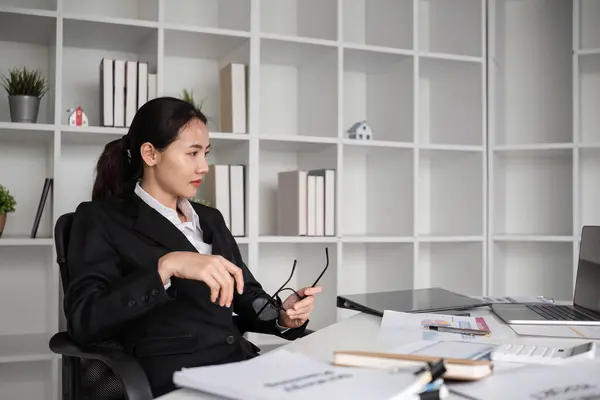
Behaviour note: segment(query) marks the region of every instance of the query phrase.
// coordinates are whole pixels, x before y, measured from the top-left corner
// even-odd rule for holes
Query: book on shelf
[[[34,220],[32,228],[30,235],[30,238],[36,238],[39,226],[46,204],[50,191],[53,186],[53,178],[45,178],[44,184],[39,202],[37,211]]]
[[[246,67],[244,64],[230,63],[221,69],[220,74],[220,113],[221,131],[231,133],[247,133],[247,90]]]
[[[334,169],[316,169],[314,170],[301,170],[283,171],[278,173],[277,190],[277,229],[278,235],[289,236],[335,236],[335,183],[336,175]]]
[[[225,221],[226,225],[231,232],[233,236],[239,237],[246,236],[246,214],[245,210],[246,186],[245,182],[246,168],[244,165],[232,164],[211,164],[208,171],[205,175],[203,181],[197,191],[197,197],[220,211]]]
[[[144,61],[137,61],[120,59],[102,58],[100,63],[99,86],[100,104],[99,109],[100,125],[110,127],[129,127],[138,109],[144,104],[157,96],[157,74],[149,71],[149,64]]]

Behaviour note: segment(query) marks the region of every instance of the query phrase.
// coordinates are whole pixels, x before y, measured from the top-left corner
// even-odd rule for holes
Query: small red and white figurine
[[[68,125],[71,126],[88,126],[88,119],[85,113],[81,107],[80,106],[75,109],[70,109],[66,111],[71,113],[69,117]]]

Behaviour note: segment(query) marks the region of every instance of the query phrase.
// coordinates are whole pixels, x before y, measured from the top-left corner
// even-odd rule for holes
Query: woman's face
[[[155,179],[162,189],[175,196],[189,198],[194,197],[201,182],[208,170],[208,164],[206,158],[210,148],[208,129],[204,123],[197,119],[192,119],[180,132],[176,140],[169,145],[166,150],[156,153],[156,162],[154,170]]]

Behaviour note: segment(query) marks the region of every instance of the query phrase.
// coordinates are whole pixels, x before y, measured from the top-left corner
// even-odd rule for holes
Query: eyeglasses
[[[297,263],[295,258],[291,273],[289,277],[281,287],[269,298],[261,297],[256,299],[253,304],[255,310],[258,309],[257,314],[258,319],[265,321],[269,321],[274,320],[279,317],[279,313],[286,310],[284,309],[278,296],[283,291],[288,290],[292,291],[297,296],[299,300],[303,299],[307,296],[302,296],[295,290],[286,286],[293,277]],[[322,277],[328,268],[329,264],[328,248],[325,246],[326,263],[325,267],[312,285],[311,287],[315,287]]]

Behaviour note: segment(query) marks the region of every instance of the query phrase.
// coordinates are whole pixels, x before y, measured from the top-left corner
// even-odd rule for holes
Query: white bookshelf
[[[594,149],[586,149],[585,138],[592,144],[596,128],[592,126],[597,118],[592,109],[598,104],[592,81],[596,78],[592,62],[582,63],[584,56],[578,56],[580,43],[592,46],[599,37],[594,18],[600,16],[600,3],[593,1],[562,2],[558,0],[524,1],[495,0],[490,2],[489,45],[489,146],[488,159],[490,179],[489,196],[489,240],[487,289],[491,295],[512,295],[522,293],[551,296],[562,299],[572,299],[579,247],[579,237],[583,223],[594,223],[594,193],[598,193],[598,184],[594,169]]]
[[[488,218],[486,0],[455,0],[451,7],[442,2],[427,0],[136,0],[99,2],[91,0],[0,0],[0,54],[0,71],[22,64],[39,68],[49,78],[52,89],[42,103],[37,124],[11,124],[6,96],[0,96],[0,180],[17,198],[17,212],[10,215],[4,235],[0,240],[0,298],[0,384],[9,398],[59,399],[60,359],[44,349],[46,337],[64,328],[61,318],[62,304],[52,231],[56,219],[89,198],[97,159],[105,144],[125,134],[127,129],[99,127],[98,66],[102,57],[149,61],[150,71],[158,74],[158,95],[178,95],[185,89],[193,89],[210,119],[212,162],[247,164],[247,236],[237,239],[246,262],[268,291],[276,290],[286,279],[296,258],[299,264],[289,287],[296,288],[312,284],[325,264],[324,246],[328,246],[331,266],[321,282],[325,290],[319,299],[310,328],[319,329],[349,314],[335,308],[336,295],[439,285],[477,296],[487,292]],[[332,237],[280,237],[276,230],[276,184],[279,171],[304,168],[336,168],[336,235]],[[232,134],[219,128],[219,68],[232,61],[248,65],[248,134]],[[28,239],[45,177],[54,177],[53,197],[47,207],[36,239]],[[374,141],[358,142],[347,138],[346,128],[365,118],[374,130]],[[91,121],[88,128],[67,127],[67,109],[81,105]],[[591,180],[595,157],[580,159]],[[250,335],[257,344],[278,343],[276,339]],[[557,232],[536,232],[542,234],[574,235],[562,229],[568,221],[556,226]],[[508,255],[520,254],[508,245]],[[590,202],[586,212],[595,215]]]

